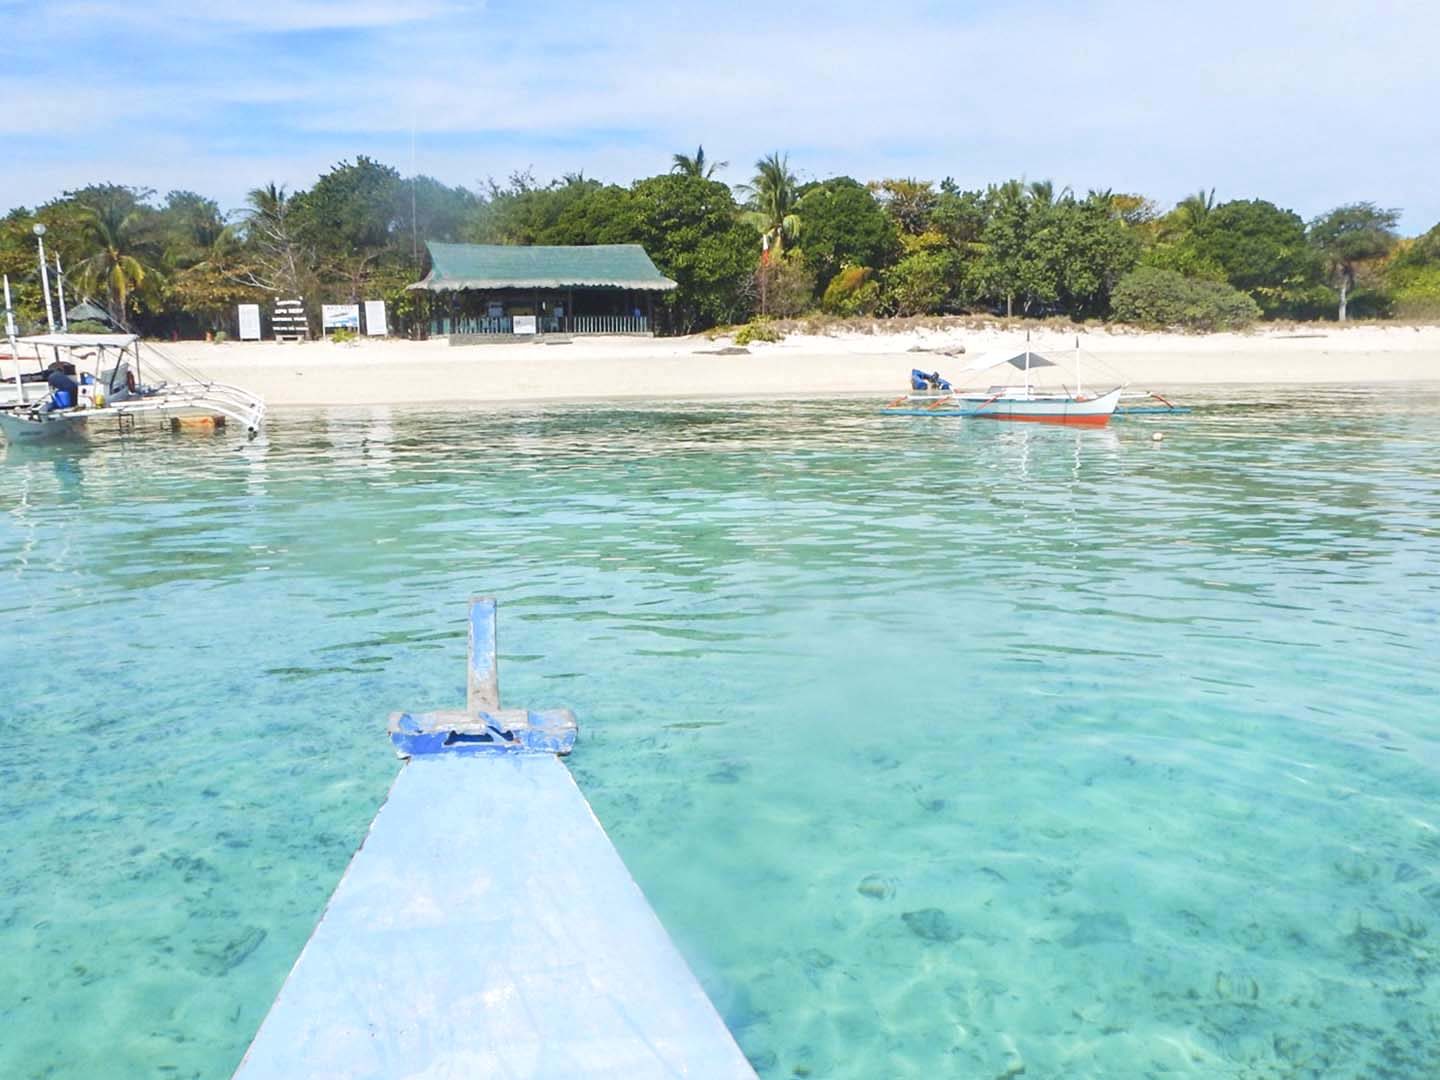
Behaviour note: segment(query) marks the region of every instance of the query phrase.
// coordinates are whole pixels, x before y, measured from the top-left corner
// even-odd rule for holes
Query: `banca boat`
[[[1006,365],[1024,372],[1024,381],[1022,385],[996,384],[983,391],[956,391],[939,375],[912,371],[911,393],[890,403],[882,410],[888,414],[969,417],[1001,420],[1097,426],[1106,425],[1115,411],[1125,387],[1119,386],[1101,393],[1085,393],[1080,384],[1077,340],[1076,388],[1045,389],[1034,386],[1032,371],[1057,367],[1056,363],[1031,350],[1027,339],[1026,351],[1001,360],[982,359],[969,364],[963,374],[975,374]]]
[[[132,430],[138,418],[153,416],[159,419],[220,418],[238,423],[252,438],[265,422],[264,400],[239,387],[206,379],[198,372],[142,343],[137,335],[120,333],[52,333],[10,339],[10,357],[15,375],[0,382],[0,429],[11,442],[43,440],[73,435],[98,422],[113,420],[121,430]],[[57,365],[79,384],[75,401],[67,392],[53,390],[43,379]]]

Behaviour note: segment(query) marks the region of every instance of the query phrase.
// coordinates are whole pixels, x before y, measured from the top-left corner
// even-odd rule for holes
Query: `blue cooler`
[[[55,390],[53,396],[54,408],[59,409],[67,409],[73,407],[74,403],[70,392],[63,390]]]

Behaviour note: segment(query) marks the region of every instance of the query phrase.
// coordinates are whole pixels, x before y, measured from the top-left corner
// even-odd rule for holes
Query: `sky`
[[[991,0],[651,3],[610,0],[189,0],[0,0],[0,210],[35,204],[94,181],[200,191],[231,209],[266,181],[302,189],[335,163],[361,154],[471,188],[528,168],[542,179],[569,172],[621,183],[666,170],[673,153],[704,145],[707,155],[732,163],[719,178],[742,184],[764,152],[785,151],[801,180],[831,176],[945,178],[973,188],[1011,177],[1146,194],[1164,207],[1211,186],[1219,200],[1264,197],[1310,218],[1342,203],[1365,200],[1402,210],[1401,231],[1419,234],[1440,221],[1440,66],[1433,62],[1440,4],[1415,0],[1257,0],[1178,4],[1154,0]]]

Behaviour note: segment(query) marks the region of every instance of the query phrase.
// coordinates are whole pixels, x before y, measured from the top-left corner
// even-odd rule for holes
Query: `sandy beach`
[[[1024,348],[1023,332],[950,328],[873,334],[795,335],[775,344],[752,344],[744,355],[716,354],[731,344],[729,338],[577,338],[567,344],[526,343],[453,347],[446,341],[363,340],[351,343],[178,343],[161,345],[164,354],[201,369],[207,376],[253,389],[272,407],[446,402],[485,403],[578,400],[802,397],[900,393],[912,366],[937,371],[975,388],[1002,380],[998,372],[962,374],[981,357],[1000,359]],[[1372,384],[1440,381],[1440,326],[1367,326],[1284,329],[1238,334],[1191,335],[1098,330],[1080,331],[1082,373],[1086,386],[1130,385],[1159,391],[1209,385],[1278,384]],[[1034,332],[1032,348],[1065,363],[1041,383],[1071,383],[1074,333],[1047,329]]]

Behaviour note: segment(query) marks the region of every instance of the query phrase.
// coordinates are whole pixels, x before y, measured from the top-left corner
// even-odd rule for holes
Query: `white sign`
[[[323,304],[322,309],[322,329],[349,329],[358,333],[360,326],[360,308],[358,304]]]
[[[517,335],[535,335],[537,332],[537,320],[536,316],[520,316],[518,315],[513,317],[513,332]]]
[[[259,341],[261,337],[261,331],[260,308],[258,304],[239,304],[238,309],[239,336],[242,341]]]
[[[372,300],[364,302],[366,335],[375,336],[387,336],[386,315],[385,301]]]

